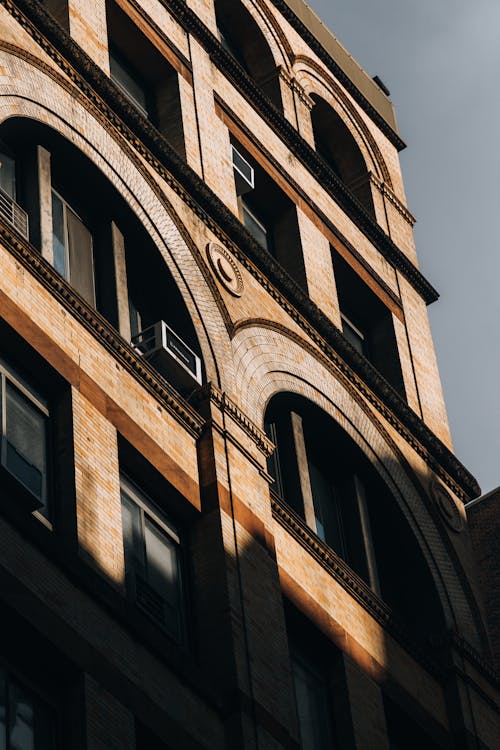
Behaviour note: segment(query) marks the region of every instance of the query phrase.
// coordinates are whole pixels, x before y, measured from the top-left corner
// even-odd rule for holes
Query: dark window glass
[[[180,563],[179,539],[174,529],[168,525],[164,519],[154,511],[148,498],[127,480],[122,480],[122,513],[125,562],[128,593],[138,606],[167,631],[179,642],[182,638],[182,624],[183,620]]]
[[[264,224],[258,219],[254,211],[250,207],[245,199],[242,199],[242,204],[243,222],[245,227],[259,244],[267,250],[269,250],[268,231]]]
[[[129,100],[136,106],[145,117],[148,117],[147,97],[144,86],[136,73],[132,71],[130,67],[119,55],[116,51],[112,51],[109,56],[110,64],[110,74],[112,79]]]
[[[297,715],[299,726],[301,746],[302,750],[330,750],[334,748],[331,723],[331,708],[329,704],[329,690],[327,677],[320,665],[315,664],[303,654],[292,650],[292,668]]]
[[[37,497],[42,500],[46,497],[46,416],[39,411],[30,400],[8,381],[5,382],[5,400],[4,465]]]
[[[16,197],[15,162],[13,157],[4,150],[0,143],[0,188],[15,201]]]
[[[19,683],[4,671],[0,669],[0,750],[56,750],[54,714],[48,705]]]
[[[25,487],[39,501],[40,509],[43,513],[47,513],[48,479],[47,457],[48,429],[47,425],[49,413],[42,399],[24,385],[18,377],[0,361],[0,434],[1,442],[0,449],[1,465]]]

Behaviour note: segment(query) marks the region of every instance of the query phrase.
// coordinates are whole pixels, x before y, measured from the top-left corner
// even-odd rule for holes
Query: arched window
[[[363,206],[371,215],[375,216],[368,170],[362,154],[355,140],[342,120],[332,107],[325,100],[312,93],[314,104],[311,114],[316,150],[355,196]]]
[[[278,72],[272,53],[262,32],[257,24],[243,4],[237,0],[215,0],[216,19],[221,43],[259,85],[276,107],[281,110],[282,104]]]
[[[13,169],[11,163],[15,163],[16,199],[29,215],[29,240],[86,301],[100,312],[179,389],[189,392],[203,379],[197,336],[185,303],[158,249],[135,214],[106,177],[82,152],[62,136],[47,126],[26,118],[11,118],[0,127],[0,139],[10,150],[1,184],[10,185]]]
[[[276,450],[269,463],[269,470],[275,481],[275,490],[306,522],[313,531],[350,565],[354,571],[404,619],[412,633],[418,638],[444,628],[443,614],[431,574],[412,530],[398,504],[374,467],[361,450],[340,426],[317,407],[302,397],[281,393],[272,399],[266,412],[265,423],[267,433],[276,445]]]

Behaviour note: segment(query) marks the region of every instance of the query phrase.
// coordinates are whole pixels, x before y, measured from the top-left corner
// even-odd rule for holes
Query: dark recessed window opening
[[[364,158],[355,140],[341,118],[329,104],[314,93],[312,97],[314,104],[311,114],[316,150],[340,179],[368,212],[375,217],[370,178]]]
[[[266,412],[265,430],[276,446],[276,451],[269,461],[268,469],[275,481],[275,490],[306,522],[315,534],[324,541],[379,595],[403,618],[414,637],[421,639],[444,628],[443,612],[433,580],[416,538],[399,505],[369,460],[344,430],[323,412],[303,398],[279,393],[271,402]]]
[[[392,313],[337,252],[332,249],[335,278],[342,323],[342,332],[351,345],[368,359],[402,397],[406,397],[393,321]]]
[[[35,750],[39,748],[45,750],[56,750],[56,730],[55,717],[52,708],[30,689],[0,666],[0,747],[6,750]]]
[[[185,150],[178,73],[159,51],[137,27],[128,15],[112,0],[109,0],[106,4],[110,67],[111,78],[140,113],[151,121],[181,157],[185,159]]]
[[[148,496],[145,492],[126,477],[122,475],[121,482],[122,516],[127,594],[148,617],[153,620],[177,642],[181,642],[184,637],[184,615],[181,564],[181,547],[179,533],[160,509]]]
[[[304,750],[330,750],[341,746],[340,725],[338,713],[342,709],[346,687],[342,683],[341,654],[298,610],[285,600],[284,602],[295,706],[301,746]],[[334,682],[337,686],[335,694],[332,688]]]
[[[70,29],[69,16],[69,5],[68,0],[43,0],[43,4],[46,9],[61,26],[69,33]]]
[[[184,300],[159,250],[134,213],[105,176],[86,156],[67,140],[46,126],[27,119],[12,118],[2,125],[1,134],[9,144],[9,154],[16,154],[16,194],[29,209],[31,241],[62,276],[126,338],[177,390],[189,393],[203,381],[203,368],[197,336]],[[12,164],[5,159],[1,180],[13,192]],[[0,189],[0,213],[2,194]]]
[[[304,264],[296,206],[268,175],[244,147],[235,140],[232,140],[232,160],[241,221],[257,242],[273,256],[302,288],[307,289]]]
[[[256,82],[278,110],[282,110],[282,103],[279,79],[279,72],[268,44],[262,32],[250,13],[239,0],[215,0],[215,9],[220,41],[224,47]]]

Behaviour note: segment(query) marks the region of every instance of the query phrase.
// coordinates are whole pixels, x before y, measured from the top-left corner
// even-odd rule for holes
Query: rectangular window
[[[297,716],[299,726],[301,746],[302,750],[330,750],[334,748],[331,718],[330,694],[327,675],[322,664],[316,664],[309,657],[293,648],[291,656],[292,664],[292,670]]]
[[[255,157],[234,138],[230,135],[231,145],[231,158],[240,220],[254,239],[276,259],[303,289],[307,289],[305,271],[296,205],[271,177]]]
[[[81,220],[73,210],[56,191],[52,190],[53,255],[54,259],[54,266],[58,272],[72,284],[75,288],[91,305],[95,306],[93,247],[92,235]]]
[[[0,750],[56,750],[56,741],[55,720],[53,712],[50,707],[0,667]]]
[[[18,376],[0,360],[0,420],[1,432],[0,457],[2,467],[21,484],[31,497],[33,509],[37,508],[45,515],[47,511],[48,499],[48,427],[49,413],[46,402],[39,396]]]
[[[363,281],[338,252],[332,248],[332,255],[342,326],[342,333],[347,340],[357,351],[368,359],[371,363],[402,397],[406,397],[396,337],[392,312],[367,284]]]
[[[134,602],[152,619],[163,628],[179,643],[183,638],[183,607],[180,550],[180,540],[176,530],[143,492],[123,476],[121,482],[122,515],[127,593]]]
[[[125,95],[139,110],[143,116],[148,117],[147,97],[145,87],[137,73],[131,69],[130,65],[125,62],[118,52],[110,50],[109,57],[111,78]]]

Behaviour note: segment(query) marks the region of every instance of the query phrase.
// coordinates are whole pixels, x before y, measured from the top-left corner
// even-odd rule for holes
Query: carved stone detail
[[[228,250],[214,242],[210,242],[207,246],[207,256],[211,267],[217,279],[224,287],[228,291],[235,297],[241,297],[244,287],[242,275],[234,259],[231,255]]]

